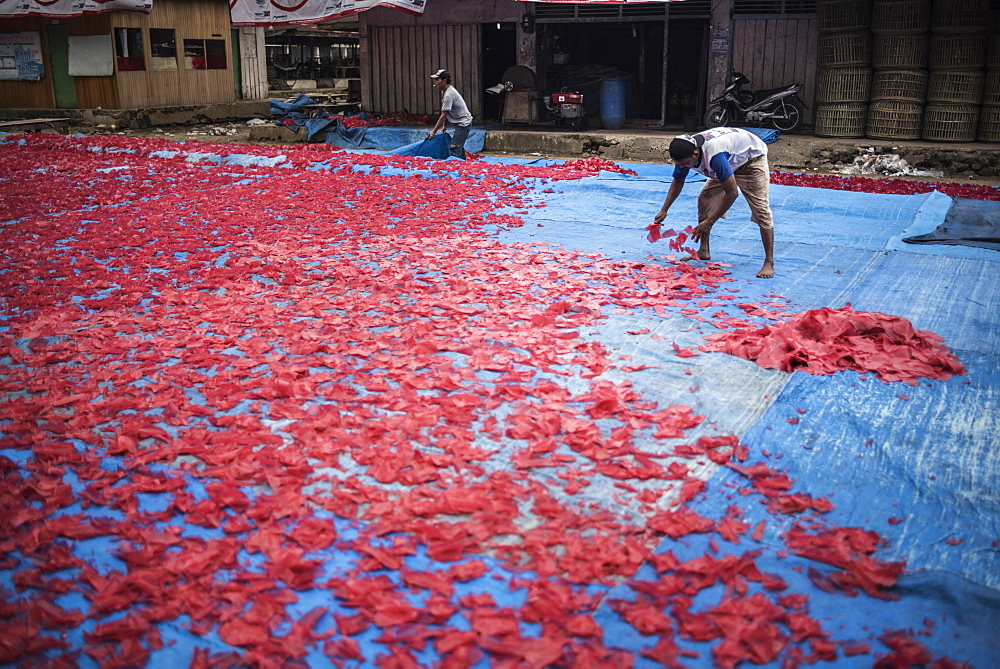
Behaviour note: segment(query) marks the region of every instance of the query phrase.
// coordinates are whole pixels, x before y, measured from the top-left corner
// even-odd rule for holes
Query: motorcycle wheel
[[[802,109],[799,103],[793,100],[784,99],[774,113],[782,114],[783,118],[771,118],[770,123],[774,128],[783,132],[792,132],[799,127],[802,121],[803,113]]]
[[[705,125],[709,128],[724,126],[730,121],[730,113],[728,107],[721,105],[716,105],[709,108],[705,116]]]

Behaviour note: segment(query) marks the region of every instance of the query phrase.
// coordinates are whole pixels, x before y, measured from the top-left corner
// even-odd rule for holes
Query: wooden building
[[[384,113],[404,109],[416,114],[436,114],[439,95],[430,85],[429,74],[442,67],[448,68],[477,119],[497,120],[500,113],[499,99],[484,90],[500,82],[500,77],[509,66],[522,65],[534,70],[540,94],[575,88],[593,100],[603,75],[623,76],[628,83],[626,114],[630,120],[662,125],[690,116],[701,116],[709,99],[722,91],[731,68],[743,72],[752,80],[754,89],[773,88],[800,81],[804,86],[801,95],[811,109],[814,92],[816,40],[815,0],[684,0],[680,2],[605,3],[519,2],[512,0],[431,0],[420,17],[378,7],[359,15],[359,25],[363,107]],[[805,122],[813,120],[808,109]]]
[[[267,85],[263,28],[233,28],[227,0],[153,0],[151,12],[113,11],[62,18],[31,16],[0,18],[0,33],[36,35],[42,60],[42,76],[37,80],[0,79],[0,107],[32,109],[137,109],[147,107],[182,106],[232,102],[241,99],[261,99],[267,96]]]

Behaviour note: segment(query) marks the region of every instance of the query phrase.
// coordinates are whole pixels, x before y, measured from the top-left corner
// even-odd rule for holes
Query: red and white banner
[[[315,23],[381,6],[393,8],[419,15],[423,13],[426,0],[230,0],[232,22],[234,26],[265,26]]]
[[[642,3],[646,4],[653,3],[681,2],[685,0],[522,0],[524,1],[553,3],[551,2],[581,4],[637,4]]]
[[[147,13],[151,11],[152,0],[0,0],[0,17],[31,16],[71,17],[84,14],[115,11],[139,11]]]

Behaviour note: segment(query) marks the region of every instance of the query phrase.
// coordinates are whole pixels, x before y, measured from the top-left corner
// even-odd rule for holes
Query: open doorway
[[[685,118],[696,118],[699,123],[703,111],[701,101],[705,100],[705,92],[707,77],[708,35],[709,24],[707,20],[691,19],[671,19],[668,26],[666,123],[679,123]]]
[[[516,37],[516,23],[508,22],[482,24],[481,31],[482,59],[482,80],[478,93],[481,99],[481,120],[487,122],[501,122],[503,96],[488,93],[484,90],[502,81],[502,76],[507,69],[517,64]],[[468,94],[473,95],[472,90]]]
[[[539,80],[544,87],[543,93],[566,91],[583,93],[587,117],[599,116],[601,82],[606,78],[624,78],[626,91],[626,117],[630,119],[657,120],[661,119],[663,83],[663,21],[647,21],[582,23],[543,23],[539,25]]]

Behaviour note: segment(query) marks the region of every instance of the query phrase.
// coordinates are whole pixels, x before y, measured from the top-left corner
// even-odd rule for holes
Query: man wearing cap
[[[675,164],[672,182],[662,208],[654,218],[654,224],[659,224],[665,219],[668,210],[680,193],[688,173],[692,169],[708,178],[697,199],[698,221],[693,237],[701,243],[696,256],[702,260],[710,260],[710,232],[715,223],[726,214],[737,198],[738,190],[743,194],[751,211],[751,221],[758,224],[765,255],[763,266],[756,276],[760,278],[773,278],[773,243],[774,235],[772,214],[769,203],[769,173],[766,144],[756,135],[740,128],[716,127],[694,135],[681,135],[674,138],[669,146],[669,153]]]
[[[441,112],[436,124],[427,136],[429,140],[447,124],[453,125],[454,129],[450,147],[452,155],[464,159],[466,157],[464,147],[472,125],[473,117],[460,93],[451,84],[451,75],[446,69],[440,69],[431,76],[433,83],[442,93]]]

